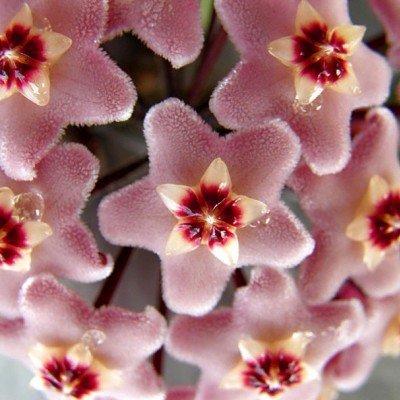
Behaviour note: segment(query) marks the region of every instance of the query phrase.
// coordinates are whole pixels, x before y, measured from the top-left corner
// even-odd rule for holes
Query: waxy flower
[[[250,285],[236,292],[232,309],[222,309],[200,318],[178,316],[172,321],[166,347],[172,355],[185,362],[191,363],[201,368],[203,373],[196,397],[199,400],[207,399],[218,400],[226,398],[243,400],[292,399],[312,400],[316,398],[321,389],[322,369],[333,354],[350,345],[361,336],[364,318],[360,303],[354,300],[336,301],[320,306],[308,306],[304,304],[292,278],[283,272],[267,268],[260,268],[253,271]]]
[[[53,399],[85,400],[102,398],[115,399],[161,400],[165,398],[163,385],[151,366],[146,360],[162,345],[166,327],[163,317],[154,309],[149,307],[142,313],[134,313],[115,307],[105,307],[95,311],[73,292],[61,285],[52,276],[42,275],[27,280],[21,292],[20,303],[22,319],[0,324],[0,353],[13,357],[23,362],[34,374],[30,385],[46,393],[47,397]]]
[[[351,346],[338,354],[330,361],[326,367],[324,372],[326,380],[336,387],[339,390],[344,392],[356,390],[366,382],[374,366],[382,355],[400,356],[400,295],[388,297],[381,299],[375,299],[364,295],[360,292],[355,294],[349,293],[349,287],[354,286],[352,283],[346,283],[340,290],[338,298],[359,298],[362,302],[364,307],[366,318],[366,326],[363,334],[359,340]]]
[[[179,68],[194,61],[200,53],[203,41],[203,34],[200,17],[200,0],[170,0],[166,1],[154,0],[109,0],[108,18],[105,33],[105,38],[111,38],[126,31],[132,31],[156,53],[170,61],[175,68]]]
[[[306,298],[312,302],[323,302],[335,296],[341,284],[350,277],[359,285],[366,294],[375,297],[382,297],[396,293],[400,287],[399,239],[400,229],[399,225],[400,205],[397,187],[400,183],[400,170],[397,156],[398,142],[398,130],[397,121],[387,109],[376,109],[368,112],[359,132],[354,140],[352,159],[347,167],[339,174],[323,177],[317,177],[304,165],[297,169],[290,183],[298,194],[301,205],[313,223],[313,230],[316,241],[316,248],[312,256],[307,259],[299,270],[299,282]]]
[[[258,265],[267,260],[274,267],[287,267],[294,266],[312,251],[312,240],[301,225],[279,199],[279,193],[285,181],[297,162],[299,155],[299,146],[296,138],[285,123],[275,120],[259,128],[230,134],[226,137],[220,137],[208,127],[192,109],[176,99],[170,99],[152,108],[146,117],[144,133],[149,147],[150,169],[149,176],[105,198],[100,206],[99,215],[101,232],[111,243],[143,247],[157,253],[162,260],[163,292],[167,305],[175,311],[199,315],[206,313],[216,304],[235,266]],[[266,204],[269,209],[269,223],[264,219],[253,226],[243,226],[265,214]],[[164,203],[176,214],[178,221],[170,212]],[[200,247],[201,242],[209,244]],[[238,245],[239,256],[236,263]]]
[[[189,387],[173,387],[168,390],[167,400],[194,400],[196,391],[195,388]]]
[[[68,124],[102,124],[129,118],[131,114],[136,95],[129,79],[99,48],[107,18],[105,1],[99,0],[90,1],[74,0],[67,3],[62,0],[16,1],[0,0],[2,10],[0,38],[1,55],[0,60],[0,114],[2,122],[0,130],[0,166],[11,178],[29,180],[35,177],[35,166],[54,144],[62,132],[62,128]]]
[[[282,2],[275,0],[257,0],[245,2],[238,0],[216,0],[215,6],[221,21],[241,54],[241,61],[215,90],[210,106],[220,123],[231,129],[257,126],[272,117],[279,117],[287,121],[300,138],[304,158],[314,173],[321,175],[340,171],[349,161],[351,148],[349,123],[352,109],[379,104],[388,96],[391,73],[386,61],[360,42],[364,29],[350,24],[345,0],[330,2],[323,0],[306,1],[292,0]],[[374,79],[370,78],[374,70]]]
[[[75,144],[57,146],[37,165],[37,178],[30,182],[15,182],[0,172],[0,237],[0,315],[12,317],[18,313],[17,302],[18,293],[22,284],[29,276],[44,272],[48,272],[57,276],[84,282],[90,282],[102,279],[111,272],[111,263],[107,256],[99,254],[97,246],[91,233],[81,221],[79,216],[86,200],[96,180],[99,168],[98,162],[92,154],[83,146]]]

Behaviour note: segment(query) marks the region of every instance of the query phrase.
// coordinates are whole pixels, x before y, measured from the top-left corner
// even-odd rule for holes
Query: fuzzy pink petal
[[[399,298],[392,297],[388,297],[382,300],[378,300],[370,298],[367,301],[366,314],[367,312],[367,325],[362,339],[349,348],[344,350],[331,360],[324,372],[329,381],[333,381],[335,385],[339,390],[348,391],[353,391],[360,387],[368,378],[374,366],[381,355],[382,341],[388,326],[398,310],[399,302]]]
[[[129,2],[125,0],[110,0],[109,15],[106,27],[105,36],[112,37],[125,31],[132,30],[155,52],[170,61],[175,68],[179,68],[194,61],[200,53],[203,41],[203,35],[200,18],[200,2],[196,0],[171,0],[167,2],[162,2],[155,0],[138,0]]]
[[[3,122],[0,142],[1,150],[0,165],[12,178],[29,180],[34,177],[34,166],[60,137],[62,128],[69,123],[90,124],[99,124],[129,118],[136,98],[134,89],[129,79],[98,47],[98,39],[102,34],[106,10],[103,0],[95,0],[89,3],[74,0],[67,4],[60,0],[50,1],[28,0],[34,14],[39,19],[47,17],[55,31],[65,34],[73,40],[73,44],[69,51],[52,67],[50,75],[51,87],[50,103],[44,107],[39,107],[19,95],[15,95],[1,102],[0,115]],[[23,118],[16,118],[17,110],[23,110]],[[8,19],[17,11],[10,7]]]
[[[0,273],[0,315],[9,319],[14,318],[20,316],[20,312],[18,304],[18,295],[20,290],[23,283],[31,274],[25,274],[17,272],[7,271],[2,270]]]
[[[220,298],[228,280],[233,270],[231,267],[224,264],[211,254],[207,246],[203,246],[189,253],[164,258],[162,263],[163,283],[163,292],[164,298],[169,308],[175,312],[193,315],[203,315],[212,309],[216,304]]]
[[[139,181],[110,195],[103,200],[99,208],[99,221],[102,234],[112,243],[120,245],[125,245],[138,246],[146,248],[160,254],[164,253],[168,237],[176,220],[162,202],[156,191],[157,183],[153,182],[149,176]]]
[[[315,307],[307,307],[301,298],[294,281],[290,276],[282,272],[268,268],[260,268],[252,271],[252,278],[249,286],[239,290],[235,296],[234,307],[235,315],[252,334],[252,338],[263,338],[267,337],[271,340],[278,340],[296,331],[310,331],[316,336],[307,347],[306,358],[315,368],[321,368],[334,353],[351,344],[360,337],[363,328],[364,318],[361,305],[356,301],[338,301]]]
[[[196,389],[191,387],[173,387],[168,391],[167,400],[194,400]]]
[[[147,362],[142,362],[141,364],[132,368],[124,372],[123,379],[124,382],[123,387],[119,388],[113,389],[111,399],[126,400],[136,399],[139,400],[165,400],[165,389],[162,380],[156,373],[152,365]],[[129,348],[125,349],[129,352]]]
[[[249,227],[243,229],[238,232],[240,247],[239,265],[256,265],[267,264],[276,267],[292,267],[299,263],[307,256],[311,253],[314,247],[314,241],[302,225],[287,207],[282,204],[278,204],[272,208],[269,215],[270,219],[267,224],[261,223],[253,228]]]
[[[144,123],[144,131],[149,149],[150,167],[150,172],[162,183],[183,184],[189,186],[196,185],[211,162],[219,156],[219,137],[200,117],[193,109],[177,99],[168,99],[152,108],[147,114]]]
[[[12,319],[6,320],[0,319],[0,354],[15,358],[20,359],[24,358],[25,354],[25,343],[26,345],[25,335],[26,333],[24,324],[22,319]]]
[[[268,206],[272,206],[280,196],[280,192],[289,175],[297,164],[300,156],[300,147],[298,139],[290,128],[284,121],[274,120],[263,125],[262,127],[230,134],[226,137],[225,142],[221,141],[220,145],[221,149],[220,155],[227,162],[233,185],[232,190],[236,193],[243,194],[267,203]]]
[[[58,283],[55,278],[49,275],[40,275],[35,277],[29,278],[23,286],[20,297],[20,302],[21,312],[29,333],[31,337],[34,337],[37,341],[50,345],[78,343],[87,327],[92,313],[92,311],[82,299],[75,293]]]
[[[179,316],[174,318],[171,323],[166,344],[168,351],[175,357],[182,361],[195,364],[204,369],[209,369],[213,371],[214,376],[221,378],[226,374],[230,367],[238,362],[237,345],[241,335],[233,320],[233,315],[231,309],[225,309],[216,311],[205,316],[197,318],[184,316]],[[221,343],[224,343],[224,350],[221,352]]]
[[[166,324],[164,319],[154,308],[149,307],[142,313],[133,313],[123,309],[114,307],[101,308],[93,317],[90,322],[92,326],[104,332],[106,336],[106,340],[96,351],[102,358],[110,361],[110,364],[120,368],[129,365],[137,364],[142,361],[156,351],[163,343],[164,336],[166,332]]]

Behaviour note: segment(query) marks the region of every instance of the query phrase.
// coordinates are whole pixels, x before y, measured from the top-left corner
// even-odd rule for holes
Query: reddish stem
[[[120,252],[115,262],[115,265],[112,273],[106,280],[94,304],[95,309],[110,303],[120,282],[124,272],[129,262],[129,260],[132,255],[136,250],[136,248],[128,247],[123,247]]]
[[[211,35],[210,38],[206,44],[204,53],[202,58],[194,81],[187,97],[187,102],[192,105],[195,105],[195,103],[201,93],[205,81],[211,72],[217,60],[220,53],[224,46],[227,36],[226,32],[220,24],[215,33],[216,34]]]
[[[236,268],[232,276],[232,279],[237,289],[238,288],[246,286],[247,286],[247,280],[243,273],[243,272],[240,268]]]
[[[98,180],[92,193],[98,192],[104,189],[111,184],[114,183],[123,178],[130,173],[141,167],[148,162],[148,158],[149,157],[145,156],[133,162],[100,178]]]

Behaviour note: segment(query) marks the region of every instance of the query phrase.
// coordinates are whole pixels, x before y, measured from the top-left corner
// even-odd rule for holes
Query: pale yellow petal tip
[[[383,340],[382,345],[382,354],[386,356],[395,357],[400,357],[400,315],[392,321],[388,328]]]
[[[368,240],[369,236],[369,219],[365,216],[360,216],[355,219],[346,227],[345,234],[351,240],[360,242],[363,241]]]

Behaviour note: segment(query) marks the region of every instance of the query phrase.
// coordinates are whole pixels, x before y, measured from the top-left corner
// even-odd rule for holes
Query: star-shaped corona
[[[347,24],[334,27],[330,27],[314,8],[305,0],[301,0],[298,8],[295,25],[295,34],[272,41],[268,46],[269,53],[284,64],[292,69],[295,79],[296,102],[302,105],[307,105],[313,102],[327,88],[343,93],[357,94],[361,92],[357,78],[349,58],[353,55],[365,32],[365,27]]]
[[[209,166],[197,186],[193,187],[181,185],[168,184],[158,185],[157,190],[163,202],[178,220],[168,240],[166,248],[166,254],[171,256],[189,252],[194,250],[203,244],[207,245],[212,254],[226,265],[234,266],[238,263],[239,251],[239,243],[236,230],[247,226],[253,222],[258,221],[269,212],[267,205],[260,201],[242,195],[238,195],[232,192],[232,183],[228,169],[223,159],[217,158]]]
[[[35,370],[35,377],[30,381],[31,386],[40,391],[48,391],[60,393],[68,400],[90,400],[100,392],[110,388],[116,387],[121,384],[121,371],[114,369],[110,369],[94,357],[93,352],[97,346],[101,344],[101,341],[96,343],[92,341],[88,343],[85,339],[97,331],[93,330],[88,332],[83,336],[82,341],[72,346],[48,347],[38,342],[28,353]]]
[[[43,199],[39,194],[33,193],[24,193],[16,195],[7,186],[0,189],[0,269],[25,272],[29,270],[31,266],[31,257],[32,249],[52,234],[51,226],[41,221],[44,209]]]
[[[20,10],[11,21],[6,29],[4,34],[0,36],[0,100],[8,97],[18,92],[34,103],[40,106],[46,106],[50,99],[50,80],[49,75],[51,66],[69,49],[72,43],[71,39],[59,33],[54,32],[48,29],[40,29],[34,26],[32,14],[30,7],[25,3]]]
[[[400,239],[400,187],[390,187],[387,181],[379,175],[374,175],[370,180],[367,192],[364,196],[353,220],[346,228],[346,235],[351,239],[357,241],[362,242],[364,251],[363,260],[370,270],[374,270],[381,262],[389,251],[399,249]]]
[[[288,338],[283,340],[270,343],[251,339],[245,340],[241,340],[238,345],[240,353],[242,359],[234,369],[228,373],[221,383],[221,387],[225,389],[244,389],[255,392],[260,400],[277,399],[281,398],[285,393],[289,389],[300,384],[319,378],[319,373],[303,360],[305,349],[313,335],[309,332],[295,332]]]

